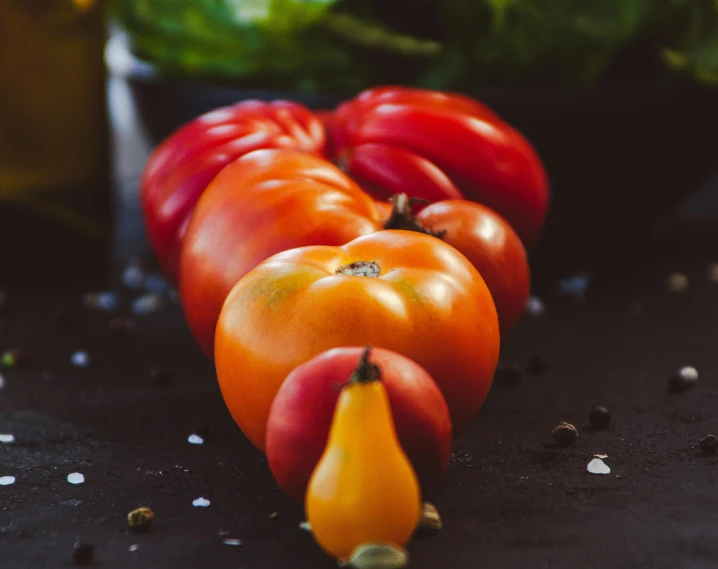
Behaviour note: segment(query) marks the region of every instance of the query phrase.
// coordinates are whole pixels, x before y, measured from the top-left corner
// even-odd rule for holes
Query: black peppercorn
[[[128,513],[128,524],[130,528],[136,531],[147,531],[152,524],[155,516],[153,511],[148,507],[140,507]]]
[[[713,435],[708,435],[707,437],[700,441],[700,448],[702,453],[707,456],[715,455],[718,450],[718,438]]]
[[[94,547],[90,542],[81,537],[76,539],[73,546],[73,560],[76,564],[81,565],[89,564],[92,560],[94,555]]]
[[[597,406],[590,412],[589,419],[592,427],[596,429],[603,429],[607,428],[611,420],[611,416],[607,408],[602,406]]]
[[[552,432],[552,436],[557,444],[562,447],[571,445],[578,439],[578,431],[571,423],[561,422],[556,426]]]
[[[524,374],[523,370],[517,364],[509,364],[505,365],[499,364],[496,370],[495,376],[498,384],[514,386],[520,383]]]
[[[540,375],[546,372],[549,366],[547,361],[543,357],[539,356],[534,356],[530,361],[525,371],[530,375]]]

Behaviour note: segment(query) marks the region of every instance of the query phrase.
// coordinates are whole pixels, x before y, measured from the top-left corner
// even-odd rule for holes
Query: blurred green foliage
[[[114,14],[129,33],[135,54],[168,72],[237,81],[246,86],[313,91],[353,91],[376,83],[403,83],[441,89],[465,89],[487,84],[588,88],[605,83],[655,81],[678,73],[689,74],[704,82],[718,82],[718,0],[114,0]]]

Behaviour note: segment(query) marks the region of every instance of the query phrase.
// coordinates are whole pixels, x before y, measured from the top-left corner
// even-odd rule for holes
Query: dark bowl
[[[693,194],[718,171],[718,153],[714,142],[718,129],[718,91],[686,82],[636,87],[603,88],[592,91],[541,91],[483,88],[467,93],[488,104],[529,139],[540,154],[550,178],[552,195],[551,209],[542,237],[532,256],[545,268],[552,267],[560,272],[569,272],[620,258],[626,262],[659,221],[682,201]],[[330,108],[353,94],[307,94],[245,89],[240,87],[164,77],[148,64],[131,57],[120,40],[108,45],[108,60],[110,67],[126,76],[145,127],[153,142],[157,143],[182,124],[208,110],[244,99],[293,99],[315,109]]]

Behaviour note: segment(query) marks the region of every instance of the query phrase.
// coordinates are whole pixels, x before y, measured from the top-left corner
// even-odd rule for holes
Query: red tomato
[[[384,227],[396,229],[425,230],[435,235],[465,255],[483,277],[496,305],[502,335],[506,334],[523,314],[528,299],[530,286],[530,271],[525,250],[518,236],[508,223],[494,211],[482,205],[464,200],[444,200],[429,205],[416,215],[411,212],[412,206],[403,193],[392,199],[394,206],[377,202],[382,218],[388,220]]]
[[[346,382],[355,370],[365,349],[358,347],[341,347],[324,352],[293,370],[282,384],[273,402],[267,423],[266,450],[269,465],[280,487],[297,502],[303,503],[306,488],[311,475],[325,448],[339,392],[338,386]],[[411,359],[386,349],[373,348],[369,360],[380,368],[381,377],[388,394],[395,426],[402,447],[412,463],[420,482],[423,495],[438,487],[447,469],[452,439],[452,427],[447,405],[437,385],[425,370]]]
[[[342,245],[357,237],[381,229],[378,210],[374,201],[332,164],[308,154],[287,150],[258,150],[243,157],[229,165],[213,180],[200,199],[187,229],[182,250],[180,270],[180,295],[188,323],[198,342],[207,355],[212,355],[215,326],[225,298],[237,281],[258,264],[274,254],[293,248],[309,245]]]
[[[493,297],[498,313],[501,332],[504,336],[515,324],[524,312],[530,291],[530,271],[525,249],[516,233],[506,221],[494,211],[480,204],[463,200],[446,200],[429,205],[416,215],[417,222],[431,231],[441,233],[440,238],[465,255],[482,276]]]
[[[308,109],[296,103],[284,101],[264,102],[251,100],[242,102],[230,107],[221,108],[201,116],[181,128],[163,142],[150,157],[142,177],[140,195],[148,234],[159,261],[168,277],[175,282],[177,277],[180,249],[189,218],[197,201],[209,183],[227,164],[253,150],[265,148],[290,148],[314,155],[320,155],[324,152],[325,138],[323,125]]]
[[[332,122],[332,138],[336,153],[346,172],[374,196],[387,200],[393,194],[403,193],[432,200],[465,198],[487,205],[508,220],[526,245],[530,246],[538,236],[548,208],[548,184],[542,164],[531,145],[517,132],[481,103],[460,95],[397,87],[383,87],[368,90],[339,107]]]

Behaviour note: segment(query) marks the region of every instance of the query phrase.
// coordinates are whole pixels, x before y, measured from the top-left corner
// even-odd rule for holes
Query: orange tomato
[[[421,508],[421,497],[417,477],[399,442],[395,429],[387,393],[381,380],[373,373],[367,348],[357,369],[342,390],[337,403],[326,448],[309,481],[305,503],[306,514],[316,541],[328,553],[338,559],[347,558],[358,546],[374,543],[382,543],[403,546],[410,538],[418,522]]]
[[[228,165],[210,184],[200,198],[184,236],[180,261],[180,294],[188,325],[206,355],[212,355],[215,328],[222,305],[228,293],[241,277],[270,256],[288,249],[309,245],[341,245],[359,236],[382,229],[375,202],[333,165],[315,156],[292,150],[256,150]]]
[[[480,274],[460,252],[433,236],[405,231],[380,231],[358,238],[341,247],[317,246],[288,250],[264,261],[235,285],[225,302],[216,328],[215,361],[221,392],[234,419],[254,444],[264,450],[266,423],[272,401],[282,382],[296,366],[333,347],[370,344],[398,352],[416,361],[434,378],[447,402],[456,436],[463,431],[479,410],[490,388],[499,353],[499,326],[494,302]]]

